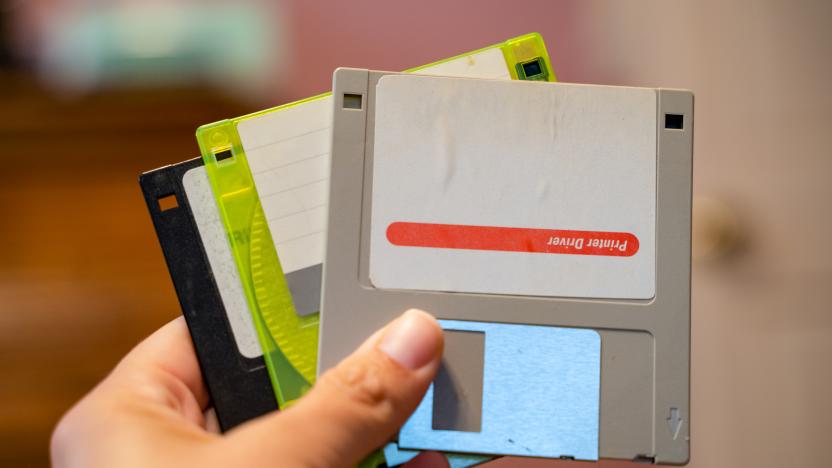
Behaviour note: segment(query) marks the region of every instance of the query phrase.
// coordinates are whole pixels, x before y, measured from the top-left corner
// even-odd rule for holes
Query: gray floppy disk
[[[408,308],[421,308],[440,318],[453,345],[428,396],[400,434],[399,445],[405,448],[587,459],[610,458],[685,464],[689,453],[690,234],[693,116],[693,97],[690,91],[420,76],[340,68],[334,74],[332,162],[318,372],[331,368],[378,328]],[[600,352],[594,358],[566,357],[571,347],[551,347],[531,342],[525,353],[522,339],[571,340],[591,350],[593,337],[600,337]],[[550,412],[559,422],[554,433],[545,423],[505,425],[514,410]],[[499,382],[523,382],[526,377],[530,387],[510,387]],[[589,390],[572,395],[566,381]]]

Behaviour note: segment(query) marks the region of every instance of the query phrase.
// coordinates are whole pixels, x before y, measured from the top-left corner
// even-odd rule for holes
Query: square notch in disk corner
[[[361,110],[363,106],[363,97],[361,94],[349,93],[344,93],[342,97],[342,106],[344,109]]]

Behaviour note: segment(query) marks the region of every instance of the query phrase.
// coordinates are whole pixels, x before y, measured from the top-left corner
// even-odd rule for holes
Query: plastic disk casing
[[[281,265],[280,256],[250,167],[246,141],[241,137],[238,126],[256,119],[269,118],[280,112],[298,112],[331,97],[331,92],[248,115],[205,125],[199,128],[196,133],[200,149],[238,270],[276,397],[281,408],[291,404],[306,392],[314,382],[316,373],[319,313],[299,314]],[[476,78],[494,78],[478,72],[472,57],[499,49],[505,62],[505,69],[501,75],[506,78],[539,81],[556,81],[543,40],[538,33],[533,33],[514,38],[502,43],[409,70],[414,73],[431,74],[454,74]],[[310,131],[329,126],[332,122],[320,121]]]

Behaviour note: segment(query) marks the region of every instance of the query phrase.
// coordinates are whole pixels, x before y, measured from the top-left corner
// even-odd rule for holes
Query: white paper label
[[[237,127],[277,250],[284,274],[323,263],[329,179],[332,109],[332,97],[325,97],[242,121]],[[511,79],[501,48],[496,47],[425,68],[414,73],[473,77]]]
[[[569,297],[647,299],[655,295],[656,125],[656,91],[645,89],[561,84],[457,79],[400,75],[382,77],[377,87],[376,102],[370,259],[370,280],[378,288]]]
[[[206,171],[204,167],[196,167],[186,172],[183,177],[183,186],[207,257],[221,298],[234,339],[240,354],[249,358],[260,357],[262,353],[234,259],[217,207]]]

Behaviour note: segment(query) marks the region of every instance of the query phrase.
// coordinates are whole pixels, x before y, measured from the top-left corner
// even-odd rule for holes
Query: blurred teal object
[[[259,87],[282,58],[283,52],[275,49],[275,44],[280,44],[279,9],[260,2],[246,2],[202,4],[198,2],[141,4],[137,2],[94,8],[88,7],[72,9],[70,13],[56,18],[44,37],[45,41],[39,61],[43,79],[62,90],[81,92],[104,86],[162,86],[206,82],[232,89],[250,89]]]

